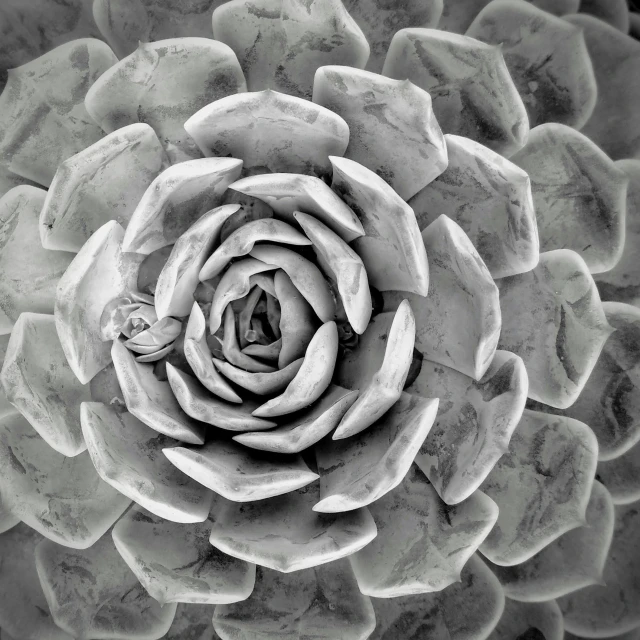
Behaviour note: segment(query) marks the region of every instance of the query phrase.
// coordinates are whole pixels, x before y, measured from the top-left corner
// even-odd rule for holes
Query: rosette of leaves
[[[13,27],[1,53],[9,71],[0,101],[1,238],[0,321],[3,357],[0,414],[0,629],[15,640],[169,638],[267,640],[278,638],[442,640],[637,636],[640,627],[638,543],[640,483],[638,262],[635,249],[640,195],[640,126],[636,109],[639,45],[625,33],[634,20],[622,2],[431,1],[402,3],[281,0],[176,2],[97,0],[36,5],[30,22],[11,1],[0,9]]]

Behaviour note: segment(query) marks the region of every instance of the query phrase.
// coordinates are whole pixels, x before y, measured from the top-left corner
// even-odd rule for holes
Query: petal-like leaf
[[[408,79],[431,95],[433,110],[443,132],[467,137],[486,146],[500,154],[508,156],[518,150],[525,143],[529,127],[525,106],[511,77],[500,47],[486,44],[469,37],[432,29],[403,29],[394,35],[384,64],[383,75],[400,80]]]
[[[319,485],[315,483],[285,495],[255,502],[234,504],[227,507],[219,514],[211,531],[210,542],[223,552],[238,558],[285,573],[302,570],[338,560],[361,549],[376,536],[376,527],[368,510],[364,508],[345,513],[333,514],[318,514],[311,510],[319,497]]]
[[[183,125],[206,156],[229,156],[243,158],[245,172],[249,174],[272,172],[288,172],[325,176],[332,172],[327,156],[343,154],[347,147],[349,136],[349,128],[342,118],[328,110],[303,99],[269,90],[231,96],[218,100],[196,113]]]
[[[548,640],[564,640],[564,630],[562,614],[558,605],[554,600],[540,603],[521,603],[507,598],[505,602],[505,609],[496,627],[487,640],[512,640],[530,637]]]
[[[524,409],[528,387],[526,370],[520,357],[503,351],[497,351],[484,376],[478,381],[447,367],[424,360],[418,376],[406,391],[425,397],[436,397],[440,399],[438,416],[415,460],[447,504],[455,504],[466,499],[480,486],[501,456],[507,451],[510,440]]]
[[[214,605],[198,604],[184,603],[186,604],[178,604],[175,616],[171,627],[166,636],[166,640],[219,640],[214,636],[215,632],[212,625],[212,618],[214,611]]]
[[[526,561],[563,534],[584,524],[587,505],[591,491],[597,460],[597,441],[589,427],[575,420],[526,410],[511,439],[508,452],[499,460],[480,488],[499,505],[500,511],[497,523],[481,547],[482,553],[491,561],[502,566],[509,566]]]
[[[246,91],[244,76],[234,53],[227,45],[207,38],[186,37],[139,44],[137,50],[110,68],[88,91],[85,102],[88,113],[106,132],[112,132],[124,126],[138,122],[145,122],[152,126],[166,146],[167,153],[173,162],[200,157],[200,152],[183,127],[184,122],[205,105],[230,95]]]
[[[350,135],[345,157],[361,164],[374,172],[389,184],[406,201],[438,176],[447,167],[447,151],[442,133],[433,113],[430,94],[410,82],[394,80],[369,72],[345,66],[327,66],[318,70],[314,79],[313,101],[340,115],[349,125]]]
[[[11,189],[17,186],[23,185],[36,186],[40,186],[35,183],[10,171],[4,166],[0,164],[0,198]]]
[[[130,504],[130,500],[111,487],[98,476],[87,451],[70,459],[55,451],[40,437],[19,413],[5,415],[0,421],[0,479],[2,486],[2,498],[11,512],[47,538],[76,549],[87,548],[98,540]]]
[[[162,449],[179,444],[177,441],[154,431],[135,418],[132,414],[124,412],[119,413],[102,403],[83,403],[81,408],[83,432],[93,464],[103,480],[156,515],[175,522],[201,522],[206,519],[212,497],[212,493],[176,469],[161,453]]]
[[[36,548],[36,567],[51,613],[56,624],[74,637],[119,640],[158,640],[169,630],[177,605],[169,603],[162,606],[147,593],[117,551],[110,535],[105,535],[91,547],[83,551],[70,550],[45,539]]]
[[[286,638],[305,640],[367,640],[375,627],[375,618],[371,601],[359,591],[348,561],[342,560],[313,568],[286,574],[258,567],[255,588],[249,599],[242,603],[217,606],[213,618],[214,628],[222,640],[248,639],[255,640],[279,640]]]
[[[323,513],[332,513],[351,510],[370,504],[398,486],[408,471],[415,456],[431,428],[437,412],[438,400],[421,398],[408,394],[402,394],[400,400],[374,425],[365,432],[342,440],[325,440],[316,449],[322,499],[314,506],[314,510]]]
[[[254,588],[255,566],[228,556],[211,547],[208,539],[211,526],[218,520],[222,506],[216,503],[207,519],[200,524],[182,524],[166,521],[139,508],[130,510],[114,527],[112,535],[117,550],[150,595],[162,605],[169,602],[224,604],[245,600]]]
[[[597,469],[597,477],[606,487],[610,493],[614,504],[628,504],[640,500],[640,442],[636,444],[620,456],[608,461],[599,461]]]
[[[14,327],[7,349],[0,377],[7,399],[20,411],[48,445],[65,456],[74,456],[84,451],[86,447],[81,433],[79,404],[90,399],[89,386],[80,383],[69,366],[59,340],[53,315],[22,313]]]
[[[594,16],[603,21],[609,24],[625,34],[629,33],[630,21],[630,5],[624,0],[581,0],[580,5],[580,13],[585,13]]]
[[[448,155],[448,166],[442,174],[408,201],[415,212],[420,229],[425,228],[443,214],[459,224],[472,242],[494,278],[499,278],[527,271],[535,267],[538,261],[539,245],[538,234],[530,180],[526,172],[508,160],[485,147],[467,138],[447,134],[445,138]]]
[[[549,123],[532,129],[526,145],[511,160],[527,172],[531,180],[531,186],[540,239],[540,250],[570,249],[581,255],[592,273],[608,271],[620,260],[625,242],[625,219],[627,176],[589,138],[563,124]]]
[[[118,60],[108,46],[99,40],[84,38],[64,44],[28,63],[9,71],[6,88],[0,96],[0,158],[8,170],[45,186],[49,185],[60,162],[102,138],[102,132],[85,108],[84,99],[87,92],[99,77]]]
[[[271,372],[249,372],[239,368],[235,367],[227,362],[214,358],[213,362],[216,369],[235,384],[249,391],[254,394],[261,396],[268,395],[282,391],[288,386],[295,377],[303,363],[303,357],[295,360],[285,367],[281,369]]]
[[[414,212],[384,180],[366,167],[346,158],[332,157],[333,173],[332,188],[355,212],[361,220],[365,233],[364,237],[355,240],[351,245],[360,256],[367,270],[368,277],[373,286],[382,291],[397,289],[426,296],[429,284],[429,275],[427,257]]]
[[[349,558],[361,591],[366,595],[384,598],[405,596],[442,590],[460,579],[461,570],[492,528],[498,516],[498,508],[491,499],[479,492],[461,504],[451,507],[442,502],[433,487],[415,464],[397,488],[368,506],[378,528],[378,536],[369,544]]]
[[[568,250],[558,250],[541,253],[539,265],[529,272],[505,278],[500,281],[500,305],[502,312],[502,328],[498,348],[518,354],[524,361],[529,378],[529,397],[553,407],[567,408],[575,402],[588,379],[606,340],[613,330],[607,322],[594,281],[584,260],[575,252]]]

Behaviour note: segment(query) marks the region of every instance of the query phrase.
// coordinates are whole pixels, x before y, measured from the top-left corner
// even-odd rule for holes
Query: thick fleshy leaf
[[[300,456],[277,456],[249,449],[229,440],[212,438],[204,446],[197,448],[180,447],[164,448],[163,453],[176,467],[200,483],[231,501],[240,502],[259,500],[287,493],[307,485],[318,479],[318,475],[310,470]]]
[[[460,572],[492,528],[498,516],[498,509],[494,502],[479,491],[460,505],[450,507],[442,502],[433,487],[419,469],[413,465],[403,482],[394,490],[368,506],[378,528],[378,534],[370,544],[349,558],[361,591],[366,595],[387,598],[439,591],[460,580]]]
[[[2,386],[0,383],[0,417],[8,413],[12,413],[16,411],[15,407],[10,403],[6,396]],[[0,363],[4,362],[5,357],[10,338],[10,334],[6,334],[1,336],[0,337]],[[1,363],[0,367],[2,367]]]
[[[636,251],[640,241],[640,160],[628,159],[615,162],[615,166],[624,172],[629,179],[627,190],[625,225],[625,242],[619,262],[610,270],[604,273],[597,274],[595,278],[602,300],[609,300],[628,303],[640,306],[640,262]]]
[[[543,640],[564,640],[564,630],[562,614],[557,603],[553,600],[540,603],[522,603],[506,598],[505,603],[505,609],[496,627],[487,640],[509,640],[529,638]]]
[[[529,272],[502,279],[500,283],[500,305],[502,312],[502,329],[498,348],[515,353],[523,359],[529,378],[529,397],[553,407],[567,408],[575,402],[588,379],[606,340],[613,330],[607,322],[594,281],[584,260],[575,252],[568,250],[558,250],[542,253],[537,267]]]
[[[167,164],[162,144],[149,124],[140,123],[124,127],[106,136],[89,147],[61,163],[56,172],[40,215],[40,234],[43,248],[78,252],[93,233],[108,221],[115,220],[125,228],[139,201],[147,188]]]
[[[178,604],[172,625],[165,637],[168,640],[220,640],[213,629],[212,622],[212,618],[214,611],[214,605],[183,603],[185,604]]]
[[[524,171],[508,160],[485,147],[467,138],[453,135],[445,135],[448,155],[448,166],[443,173],[408,201],[418,220],[419,227],[423,229],[444,214],[460,225],[475,247],[494,279],[527,271],[535,267],[538,261],[539,246],[538,233],[529,177]]]
[[[182,524],[166,521],[139,508],[130,510],[114,527],[112,535],[117,550],[149,594],[162,605],[169,602],[224,604],[246,599],[252,591],[255,577],[255,566],[228,556],[211,547],[208,538],[211,527],[218,519],[221,506],[219,499],[207,519],[200,524]]]
[[[207,38],[186,37],[139,44],[137,50],[110,68],[87,93],[85,102],[88,113],[107,132],[112,132],[121,127],[138,122],[145,122],[153,127],[162,141],[171,160],[175,162],[200,157],[200,152],[183,127],[184,122],[205,105],[230,95],[246,91],[244,76],[234,53],[227,45]]]
[[[493,571],[501,582],[507,596],[516,600],[527,602],[541,602],[560,597],[588,586],[601,583],[604,565],[610,549],[614,525],[614,508],[610,495],[603,485],[596,481],[593,486],[586,511],[586,524],[562,535],[527,561],[513,566],[490,565]]]
[[[34,549],[43,540],[42,536],[25,524],[20,524],[11,530],[0,535],[0,560],[2,567],[0,574],[0,624],[2,628],[0,636],[3,640],[8,633],[19,640],[71,640],[71,636],[55,625],[48,608],[38,577],[34,561]]]
[[[596,478],[602,482],[610,493],[614,504],[628,504],[640,500],[640,443],[637,443],[627,451],[614,459],[598,463]]]
[[[510,442],[509,449],[499,460],[480,488],[499,505],[500,511],[497,523],[480,549],[490,561],[503,566],[509,566],[526,561],[563,534],[584,524],[587,505],[591,491],[597,460],[597,441],[589,427],[577,420],[526,410]]]
[[[232,439],[250,448],[277,453],[293,454],[298,453],[318,442],[335,428],[343,416],[356,399],[359,391],[350,391],[336,385],[330,385],[326,393],[307,410],[298,413],[293,417],[280,423],[278,427],[272,430],[240,434]]]
[[[581,0],[580,7],[580,12],[591,15],[611,25],[625,34],[629,32],[630,6],[625,0]]]
[[[0,198],[5,195],[8,191],[17,186],[25,185],[34,186],[40,186],[35,183],[8,170],[4,165],[0,165]]]
[[[65,354],[71,368],[80,382],[86,384],[111,361],[109,342],[103,341],[101,320],[104,308],[113,299],[123,297],[127,292],[136,290],[137,272],[142,257],[134,254],[125,254],[121,248],[125,230],[115,221],[110,221],[95,232],[72,261],[58,284],[55,305],[55,318],[57,331]]]
[[[639,627],[626,633],[620,634],[613,636],[607,636],[609,640],[640,640],[640,627]],[[571,633],[565,630],[564,640],[590,640],[582,635],[578,636]]]
[[[640,42],[622,33],[615,28],[592,16],[582,14],[569,16],[565,19],[583,29],[588,50],[593,66],[598,87],[598,99],[594,112],[582,131],[609,155],[614,160],[633,157],[640,158],[640,112],[634,107],[640,99],[640,82],[635,71],[640,63]]]
[[[499,46],[488,45],[472,38],[433,29],[403,29],[394,35],[384,64],[383,75],[401,80],[407,79],[431,94],[433,110],[443,132],[467,137],[507,157],[522,147],[526,140],[529,127],[525,106],[512,79]]]
[[[81,433],[79,403],[91,399],[89,387],[80,383],[69,366],[59,341],[53,315],[22,313],[14,327],[7,349],[0,377],[0,381],[7,398],[22,414],[49,446],[65,456],[74,456],[84,451],[86,447]]]
[[[184,413],[174,395],[168,382],[159,380],[153,373],[153,365],[137,362],[132,353],[117,339],[113,344],[111,353],[119,383],[121,387],[128,410],[142,422],[156,431],[172,438],[194,444],[203,444],[206,425],[191,418]]]
[[[83,432],[92,461],[99,475],[108,483],[119,491],[158,516],[174,522],[201,522],[206,519],[212,497],[211,492],[177,470],[161,453],[162,449],[179,444],[176,440],[155,432],[138,420],[131,413],[117,412],[103,403],[83,403],[81,409]]]
[[[184,317],[188,315],[194,303],[194,294],[199,282],[199,273],[218,241],[222,225],[231,215],[240,209],[240,205],[223,205],[204,214],[180,236],[174,245],[170,255],[159,276],[155,293],[155,306],[159,318],[170,316]]]
[[[50,184],[59,163],[102,138],[102,131],[91,118],[85,107],[84,100],[86,93],[99,77],[118,60],[108,46],[99,40],[84,38],[64,44],[32,61],[9,71],[7,85],[0,96],[0,160],[12,172],[46,186]]]
[[[366,268],[369,281],[380,291],[398,289],[426,296],[429,285],[429,275],[427,257],[414,212],[384,180],[366,167],[346,158],[332,157],[333,175],[332,188],[357,214],[363,225],[365,236],[354,241],[351,246],[360,256]]]
[[[239,177],[242,167],[242,161],[230,157],[198,159],[184,162],[171,166],[159,175],[147,189],[131,217],[124,239],[123,246],[126,251],[141,253],[147,255],[167,245],[172,245],[197,220],[208,211],[220,205],[226,188]]]
[[[311,510],[319,497],[319,484],[315,483],[285,495],[255,502],[229,505],[219,514],[211,531],[210,542],[221,551],[237,558],[285,573],[301,570],[336,561],[361,549],[376,536],[376,526],[368,510],[364,508],[341,514],[318,514]]]
[[[13,528],[20,522],[20,518],[12,513],[9,506],[3,502],[2,496],[0,494],[0,534],[1,534]]]
[[[447,167],[447,151],[443,136],[432,110],[430,95],[410,82],[394,80],[369,72],[344,66],[327,66],[318,70],[314,79],[313,101],[340,115],[349,125],[350,135],[345,157],[361,164],[374,172],[389,184],[403,199],[407,200],[439,175]]]
[[[413,26],[426,27],[436,27],[442,11],[443,0],[412,0],[400,3],[390,3],[385,0],[343,0],[345,7],[362,29],[371,48],[367,69],[380,74],[391,39],[397,30]]]
[[[581,255],[592,273],[599,273],[613,268],[621,257],[625,240],[625,219],[627,176],[589,139],[572,128],[561,124],[549,123],[532,129],[526,145],[511,160],[527,172],[531,180],[533,199],[538,226],[541,250],[570,249]]]
[[[206,156],[228,156],[243,158],[245,172],[249,174],[275,172],[289,172],[325,176],[332,172],[328,159],[330,155],[342,155],[348,146],[349,128],[342,118],[328,110],[303,99],[269,90],[226,97],[201,109],[185,122],[184,126]]]
[[[430,640],[485,640],[495,627],[505,607],[505,598],[499,583],[493,574],[476,554],[471,557],[462,571],[460,581],[451,585],[442,591],[400,598],[374,598],[372,602],[378,624],[376,629],[368,640],[422,640],[426,637]]]
[[[483,377],[493,358],[501,331],[501,314],[498,290],[487,268],[463,230],[445,215],[441,215],[421,233],[428,257],[430,278],[429,289],[427,297],[402,292],[390,292],[384,294],[385,310],[393,309],[403,297],[408,299],[416,317],[416,348],[428,359],[455,369],[477,380]]]
[[[637,605],[640,600],[640,584],[638,580],[640,569],[640,502],[627,505],[616,506],[613,539],[603,574],[604,585],[590,586],[558,600],[564,616],[565,628],[572,633],[589,637],[608,637],[628,632],[640,626],[640,609]]]
[[[110,535],[105,535],[90,548],[82,551],[71,550],[46,540],[37,545],[35,556],[37,571],[53,618],[56,624],[75,638],[92,638],[98,640],[158,640],[168,631],[176,610],[176,604],[161,605],[148,594],[117,551]]]
[[[486,478],[499,458],[507,451],[510,440],[524,409],[528,387],[526,370],[520,357],[503,351],[497,351],[483,378],[478,381],[447,367],[423,359],[420,373],[406,391],[425,397],[436,397],[440,399],[439,412],[433,427],[418,454],[415,461],[447,504],[456,504],[468,498]]]
[[[5,415],[0,422],[0,480],[2,487],[2,500],[14,515],[46,537],[76,549],[89,547],[97,541],[129,505],[130,500],[101,480],[94,468],[88,453],[84,452],[71,459],[55,451],[40,437],[19,413]]]
[[[493,0],[479,14],[467,30],[466,35],[491,45],[500,45],[506,65],[526,107],[531,128],[547,122],[561,123],[579,129],[585,124],[593,112],[598,93],[592,65],[581,29],[529,3],[524,3],[517,0]]]
[[[370,599],[360,593],[352,572],[346,559],[313,568],[286,574],[267,569],[258,568],[256,576],[256,586],[251,596],[244,602],[231,605],[221,605],[216,608],[213,619],[214,628],[222,640],[279,640],[286,638],[305,640],[367,640],[375,626],[375,617]]]
[[[12,188],[0,200],[0,226],[2,230],[0,237],[0,334],[8,333],[21,312],[53,313],[57,283],[73,259],[73,255],[66,252],[45,250],[40,243],[39,217],[46,195],[44,190],[32,186],[25,185]]]
[[[415,456],[427,435],[434,421],[438,405],[438,399],[426,399],[403,393],[399,401],[375,424],[365,432],[342,440],[325,440],[315,449],[320,476],[321,500],[314,507],[314,512],[331,513],[351,510],[370,504],[398,486],[408,471]]]
[[[245,389],[258,396],[265,396],[283,391],[291,382],[295,377],[303,363],[303,357],[295,360],[285,367],[281,369],[270,372],[249,372],[239,368],[235,367],[227,362],[214,358],[213,363],[218,371],[235,384]]]

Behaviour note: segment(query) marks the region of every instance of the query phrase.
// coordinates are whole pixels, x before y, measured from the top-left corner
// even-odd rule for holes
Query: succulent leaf
[[[527,638],[527,634],[534,638],[537,636],[546,640],[563,640],[565,636],[562,614],[558,605],[554,600],[537,603],[523,603],[506,598],[505,603],[505,609],[494,631],[489,635],[488,640],[509,640]]]

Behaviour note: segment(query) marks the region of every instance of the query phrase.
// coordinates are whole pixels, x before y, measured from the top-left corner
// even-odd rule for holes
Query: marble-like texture
[[[451,507],[442,502],[434,488],[421,471],[414,464],[399,487],[368,506],[378,529],[376,539],[349,558],[362,593],[373,597],[394,598],[439,591],[460,580],[460,572],[492,528],[498,516],[498,508],[491,499],[479,492],[461,504]]]
[[[62,45],[34,60],[9,71],[6,88],[0,96],[0,160],[10,171],[45,186],[50,185],[59,163],[97,141],[103,135],[99,126],[93,121],[84,104],[85,95],[98,78],[117,60],[110,48],[98,39],[82,38]]]
[[[379,368],[373,372],[363,371],[358,385],[359,395],[354,403],[347,411],[332,436],[334,440],[350,437],[367,429],[386,413],[401,397],[413,359],[416,329],[416,320],[408,300],[402,300],[389,327],[384,348],[384,356]]]
[[[583,525],[597,463],[597,440],[588,426],[575,420],[533,411],[525,410],[522,418],[511,439],[508,450],[498,461],[480,489],[495,501],[500,509],[497,523],[481,547],[481,552],[492,562],[506,567],[525,562],[563,534]]]
[[[0,535],[0,563],[2,567],[0,574],[0,637],[5,640],[5,635],[9,634],[17,640],[71,640],[72,636],[58,627],[53,620],[40,584],[34,561],[34,549],[44,539],[41,535],[26,525],[20,524],[11,530]]]
[[[625,241],[619,261],[612,269],[606,272],[597,274],[595,278],[602,300],[613,300],[640,306],[640,252],[638,248],[640,244],[640,160],[630,159],[615,161],[615,166],[624,172],[629,179],[627,190],[625,225]]]
[[[108,484],[158,516],[174,522],[186,523],[201,522],[207,518],[212,498],[212,493],[176,469],[162,454],[164,447],[177,446],[179,442],[152,430],[129,413],[119,412],[100,402],[82,403],[81,412],[83,432],[91,458],[97,472]]]
[[[609,493],[601,483],[596,481],[593,485],[586,511],[585,524],[562,535],[525,562],[511,566],[489,565],[500,581],[508,598],[524,602],[542,602],[563,596],[583,588],[603,582],[603,571],[607,556],[610,550],[614,526],[614,507]]]
[[[441,215],[421,233],[428,258],[430,278],[429,291],[426,297],[400,292],[389,292],[384,294],[384,310],[393,309],[403,297],[409,300],[416,317],[416,348],[428,359],[455,369],[477,380],[484,375],[494,356],[501,330],[501,313],[498,289],[485,265],[473,245],[460,226],[445,215]]]
[[[117,551],[110,535],[105,535],[90,548],[82,551],[68,549],[45,539],[36,547],[35,561],[38,574],[53,619],[58,626],[76,638],[108,638],[114,640],[159,640],[171,626],[177,605],[169,603],[162,606],[149,595]]]
[[[16,411],[15,407],[10,403],[5,394],[2,386],[0,383],[0,417],[8,413],[11,413]],[[11,334],[6,334],[1,336],[0,337],[0,369],[4,361]]]
[[[13,528],[20,522],[20,518],[14,514],[10,511],[10,507],[4,502],[1,493],[0,496],[0,534],[1,534]]]
[[[456,504],[468,498],[483,482],[501,456],[508,450],[509,441],[520,420],[525,406],[528,384],[526,369],[519,356],[503,351],[497,351],[483,378],[478,381],[445,366],[423,359],[419,375],[406,391],[425,397],[437,397],[441,401],[435,423],[416,457],[415,461],[431,482],[446,504]]]
[[[155,129],[173,163],[201,156],[199,149],[183,127],[184,122],[205,105],[230,95],[246,91],[244,76],[234,53],[227,45],[207,38],[186,37],[150,42],[140,42],[136,51],[108,69],[86,94],[85,105],[92,118],[108,133],[129,124],[145,122]]]
[[[144,193],[131,217],[123,242],[123,250],[147,255],[165,246],[174,244],[189,227],[207,212],[221,204],[224,193],[229,185],[239,177],[243,165],[241,160],[229,157],[190,160],[174,165],[162,172],[151,184]]]
[[[564,640],[564,628],[562,614],[558,605],[554,600],[538,603],[521,603],[507,598],[505,602],[505,609],[496,627],[486,640],[510,640],[531,638],[535,640]]]
[[[382,72],[386,76],[397,79],[407,79],[431,94],[433,110],[443,132],[467,137],[505,156],[511,155],[525,144],[529,128],[528,118],[525,106],[510,75],[500,47],[486,44],[469,37],[432,29],[411,28],[398,31],[393,37]]]
[[[160,141],[151,127],[145,123],[137,123],[122,128],[106,136],[97,142],[62,162],[58,167],[40,214],[39,228],[42,246],[49,249],[77,252],[97,229],[110,220],[115,220],[125,228],[139,201],[147,188],[168,163]]]
[[[587,51],[584,36],[581,29],[531,4],[513,0],[493,0],[477,16],[464,34],[488,44],[501,46],[506,65],[525,105],[531,127],[548,122],[560,123],[579,129],[585,124],[593,112],[596,103],[598,91],[591,61]]]
[[[301,456],[279,456],[249,449],[230,440],[211,437],[203,447],[189,447],[177,446],[163,449],[164,455],[179,469],[200,483],[231,501],[238,502],[250,502],[284,494],[307,485],[319,478],[318,474],[310,470],[303,460]]]
[[[215,632],[212,625],[212,617],[215,609],[214,605],[198,604],[188,604],[178,604],[172,625],[166,636],[166,640],[220,640],[219,636]]]
[[[386,78],[377,74],[344,66],[326,66],[317,71],[314,81],[313,101],[340,115],[349,125],[350,137],[345,157],[371,170],[387,182],[402,199],[407,200],[443,172],[447,165],[447,150],[442,132],[433,112],[430,94],[410,82]]]
[[[59,340],[53,315],[22,313],[18,319],[10,338],[0,376],[0,381],[7,399],[28,421],[49,446],[65,456],[75,456],[86,449],[80,426],[80,403],[91,399],[89,386],[81,384],[69,366]]]
[[[341,440],[325,440],[315,449],[320,479],[321,499],[314,507],[315,512],[332,513],[351,510],[370,504],[398,486],[408,471],[414,458],[425,439],[435,419],[439,401],[435,399],[426,399],[403,393],[399,401],[367,431],[352,437]]]
[[[529,398],[560,409],[568,408],[578,399],[595,365],[603,346],[613,329],[608,323],[594,282],[583,259],[573,251],[563,249],[542,253],[537,267],[529,272],[499,280],[502,329],[498,345],[500,349],[510,351],[523,358],[529,378]]]
[[[255,588],[249,599],[241,603],[217,606],[213,618],[213,627],[222,640],[335,640],[367,640],[375,626],[375,618],[371,601],[360,592],[347,560],[341,560],[329,564],[288,574],[284,574],[268,569],[258,568]]]
[[[510,159],[529,174],[540,240],[540,250],[570,249],[576,252],[584,259],[592,273],[606,272],[614,267],[621,258],[625,241],[625,214],[628,177],[592,141],[577,131],[563,124],[549,123],[532,128],[526,145]]]
[[[250,448],[277,453],[290,454],[298,453],[317,443],[336,427],[346,412],[353,404],[358,396],[358,391],[351,391],[336,385],[330,385],[327,391],[312,405],[307,409],[297,413],[289,419],[284,418],[280,420],[277,428],[266,431],[249,432],[234,436],[234,440]]]
[[[414,212],[386,182],[371,170],[347,158],[330,157],[333,170],[332,189],[352,208],[361,221],[365,235],[352,243],[352,248],[358,253],[366,268],[369,282],[380,291],[395,290],[409,291],[422,296],[426,295],[429,287],[429,271],[426,253]]]
[[[230,185],[230,189],[259,200],[270,206],[275,214],[291,223],[295,222],[294,213],[298,211],[312,216],[327,226],[345,241],[349,242],[365,234],[362,224],[354,212],[322,179],[312,176],[290,173],[272,173],[246,177]]]
[[[441,591],[400,598],[374,598],[373,602],[377,623],[375,631],[369,636],[369,640],[463,640],[485,640],[496,625],[505,607],[505,598],[499,583],[495,577],[476,553],[471,557],[462,571],[460,580]]]
[[[229,156],[243,158],[245,174],[273,172],[289,172],[320,176],[330,175],[332,169],[327,156],[344,154],[348,144],[349,130],[347,123],[336,114],[307,100],[270,90],[228,96],[202,108],[184,123],[184,128],[196,142],[205,156]]]
[[[563,612],[566,630],[577,635],[608,637],[629,632],[640,626],[640,609],[637,605],[640,600],[640,584],[638,577],[640,570],[640,503],[636,502],[632,504],[616,506],[613,539],[603,574],[604,585],[591,586],[559,599],[558,602]]]
[[[11,189],[17,186],[23,185],[38,186],[37,184],[8,170],[4,165],[0,165],[0,198],[4,195]]]
[[[640,443],[637,443],[623,454],[611,460],[598,462],[596,478],[605,485],[611,495],[614,504],[628,504],[640,500]]]
[[[76,549],[87,548],[97,541],[130,504],[130,500],[103,481],[96,472],[88,453],[84,452],[72,458],[68,458],[52,449],[34,430],[19,413],[5,415],[0,422],[0,480],[3,501],[12,513],[47,538]]]
[[[159,275],[155,292],[155,307],[159,318],[170,316],[183,317],[188,315],[194,303],[194,294],[199,282],[200,271],[218,242],[222,226],[229,217],[240,209],[240,205],[223,205],[209,211],[196,220],[177,240],[168,259]]]
[[[210,515],[200,524],[182,524],[167,521],[140,508],[131,509],[113,528],[112,536],[117,550],[149,594],[162,605],[171,602],[221,604],[232,603],[246,599],[252,591],[255,577],[255,566],[221,553],[209,544],[209,534],[211,527],[219,518],[223,505],[215,503]]]
[[[614,160],[625,158],[640,158],[640,112],[634,107],[640,99],[640,80],[636,71],[640,62],[640,43],[599,19],[585,14],[566,16],[565,19],[584,30],[588,53],[591,58],[598,87],[598,100],[592,116],[581,131],[591,139]]]
[[[115,298],[119,298],[136,288],[137,272],[142,257],[135,254],[125,254],[121,248],[125,230],[115,221],[109,221],[95,232],[75,257],[58,283],[54,311],[57,331],[65,354],[71,368],[80,382],[86,384],[111,361],[109,342],[102,341],[102,316],[105,306]]]
[[[425,228],[443,214],[459,224],[472,242],[493,277],[499,278],[527,271],[535,267],[538,261],[539,245],[536,217],[531,190],[531,183],[527,173],[505,158],[468,138],[447,134],[445,138],[448,156],[448,166],[442,174],[411,198],[408,202],[415,212],[420,229]]]
[[[13,325],[22,312],[53,313],[57,284],[74,257],[71,253],[59,251],[50,251],[43,248],[40,242],[39,218],[46,196],[46,191],[30,185],[19,185],[9,190],[0,200],[0,227],[2,231],[0,235],[0,334],[10,333]]]
[[[121,341],[115,340],[112,345],[111,354],[120,386],[122,390],[128,411],[142,422],[156,431],[170,437],[187,443],[203,444],[206,425],[191,418],[184,413],[172,392],[168,382],[159,380],[154,374],[152,364],[140,363],[135,360],[134,356]]]
[[[229,504],[218,515],[211,531],[210,542],[221,551],[237,558],[285,573],[297,571],[332,562],[355,553],[376,537],[376,525],[366,507],[344,513],[332,514],[317,513],[312,510],[320,495],[318,483],[314,483],[285,495],[255,502]]]

